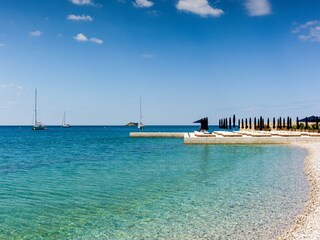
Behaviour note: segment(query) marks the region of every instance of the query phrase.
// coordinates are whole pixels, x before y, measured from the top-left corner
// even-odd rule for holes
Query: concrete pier
[[[184,133],[180,132],[130,132],[130,137],[135,138],[184,138]]]
[[[184,143],[187,144],[280,144],[301,143],[320,143],[320,138],[318,137],[311,137],[307,136],[297,137],[263,137],[222,137],[204,138],[194,137],[190,136],[192,137],[185,137],[184,139]]]
[[[252,133],[244,132],[238,132],[234,133],[228,132],[215,132],[211,135],[203,136],[197,136],[193,133],[169,132],[131,132],[129,137],[136,138],[183,138],[185,144],[279,144],[302,143],[320,143],[320,134],[316,133],[306,133],[304,134],[296,132],[256,132]]]

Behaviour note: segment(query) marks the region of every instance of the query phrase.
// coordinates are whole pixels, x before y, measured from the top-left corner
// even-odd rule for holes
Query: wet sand
[[[319,191],[320,183],[320,143],[310,143],[308,144],[294,144],[297,146],[302,147],[308,150],[308,155],[305,160],[305,172],[307,176],[310,186],[310,193],[309,198],[306,204],[303,212],[294,220],[294,224],[281,236],[277,239],[286,240],[298,240],[302,239],[319,240],[320,238],[320,195]]]

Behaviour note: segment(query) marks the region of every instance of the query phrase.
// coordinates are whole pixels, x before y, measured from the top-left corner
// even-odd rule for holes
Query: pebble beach
[[[304,239],[312,240],[316,240],[320,239],[320,196],[319,192],[320,182],[320,143],[313,143],[311,144],[300,144],[296,146],[302,147],[308,150],[308,155],[305,161],[305,170],[310,186],[310,193],[309,198],[306,204],[303,212],[295,219],[294,223],[291,228],[287,230],[287,232],[277,239],[284,240],[306,240]]]

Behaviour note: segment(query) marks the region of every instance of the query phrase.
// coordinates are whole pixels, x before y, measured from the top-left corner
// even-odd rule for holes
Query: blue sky
[[[320,62],[320,2],[316,0],[211,0],[54,0],[0,0],[0,124],[32,124],[34,88],[38,88],[39,120],[46,124],[61,124],[63,111],[67,111],[67,121],[73,124],[124,124],[130,121],[139,121],[139,96],[143,101],[143,121],[147,124],[190,124],[194,120],[207,116],[211,124],[217,124],[219,118],[235,114],[239,117],[252,117],[262,115],[266,117],[293,116],[291,117],[319,114]]]

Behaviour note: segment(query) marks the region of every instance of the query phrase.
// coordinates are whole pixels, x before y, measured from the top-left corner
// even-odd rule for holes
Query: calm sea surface
[[[295,215],[301,212],[309,191],[304,169],[305,150],[286,146],[184,145],[182,139],[129,139],[129,132],[137,129],[133,127],[102,127],[74,127],[67,129],[52,127],[45,131],[31,131],[31,127],[0,127],[0,239],[240,239],[270,239],[275,237],[291,224]],[[193,131],[197,127],[155,127],[149,126],[144,131]]]

